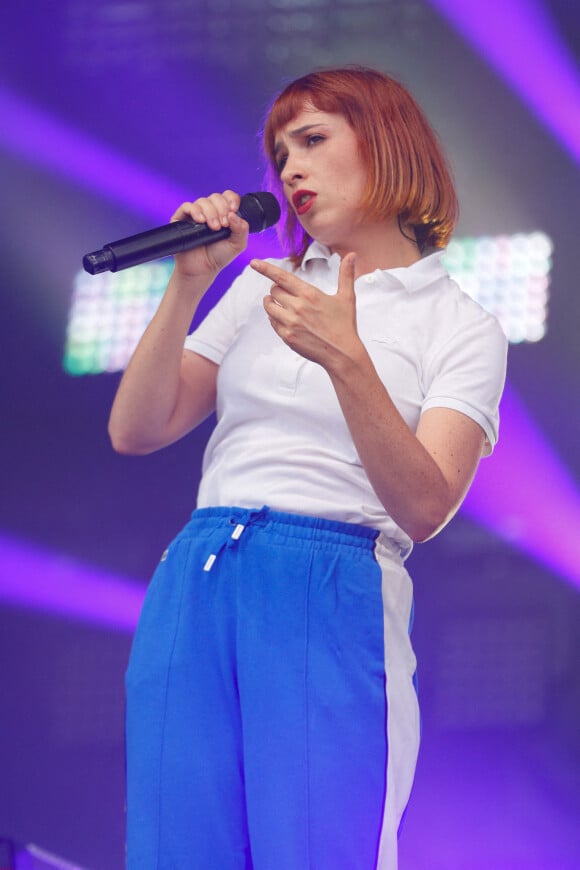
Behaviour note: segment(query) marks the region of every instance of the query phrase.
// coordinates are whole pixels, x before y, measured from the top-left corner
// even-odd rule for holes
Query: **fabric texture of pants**
[[[418,743],[418,714],[413,682],[415,665],[408,637],[411,602],[408,577],[399,554],[378,539],[377,531],[355,525],[273,512],[268,509],[208,508],[198,510],[165,552],[148,589],[127,672],[127,870],[391,870],[396,867],[396,831],[411,788]]]

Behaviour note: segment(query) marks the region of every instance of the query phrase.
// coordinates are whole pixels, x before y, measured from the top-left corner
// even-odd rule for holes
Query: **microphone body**
[[[207,224],[186,220],[181,220],[105,245],[101,250],[86,254],[83,258],[83,268],[90,274],[98,274],[107,271],[114,272],[187,250],[216,242],[228,238],[232,231],[227,227],[216,230],[209,228]],[[238,214],[249,223],[251,233],[262,231],[276,223],[280,216],[280,207],[276,198],[268,192],[258,192],[245,195],[241,197]]]

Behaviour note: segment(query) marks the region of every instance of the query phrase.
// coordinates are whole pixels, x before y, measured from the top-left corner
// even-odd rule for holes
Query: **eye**
[[[276,162],[276,169],[278,173],[281,173],[287,161],[287,155],[283,154],[284,155],[280,156]]]
[[[325,137],[319,134],[312,134],[307,137],[307,145],[309,146],[317,143],[324,140]]]

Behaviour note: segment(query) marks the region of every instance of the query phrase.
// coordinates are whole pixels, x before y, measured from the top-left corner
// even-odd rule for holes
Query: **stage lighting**
[[[138,341],[155,312],[171,274],[173,263],[170,258],[124,271],[92,276],[81,270],[76,276],[69,318],[63,367],[72,376],[124,370]],[[511,343],[538,341],[545,335],[552,242],[543,232],[505,236],[459,239],[451,242],[443,259],[451,275],[467,293],[498,318]]]
[[[545,335],[546,327],[549,275],[551,267],[552,241],[542,231],[529,234],[452,240],[446,252],[444,262],[452,276],[465,291],[498,318],[506,335],[511,343],[538,341]]]

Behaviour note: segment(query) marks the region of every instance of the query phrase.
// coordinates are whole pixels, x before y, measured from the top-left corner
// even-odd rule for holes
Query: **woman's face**
[[[286,197],[301,224],[308,234],[333,250],[351,249],[352,234],[361,226],[360,206],[367,182],[367,172],[360,155],[356,135],[344,116],[320,111],[306,103],[301,112],[289,123],[278,131],[275,140],[275,159]]]

